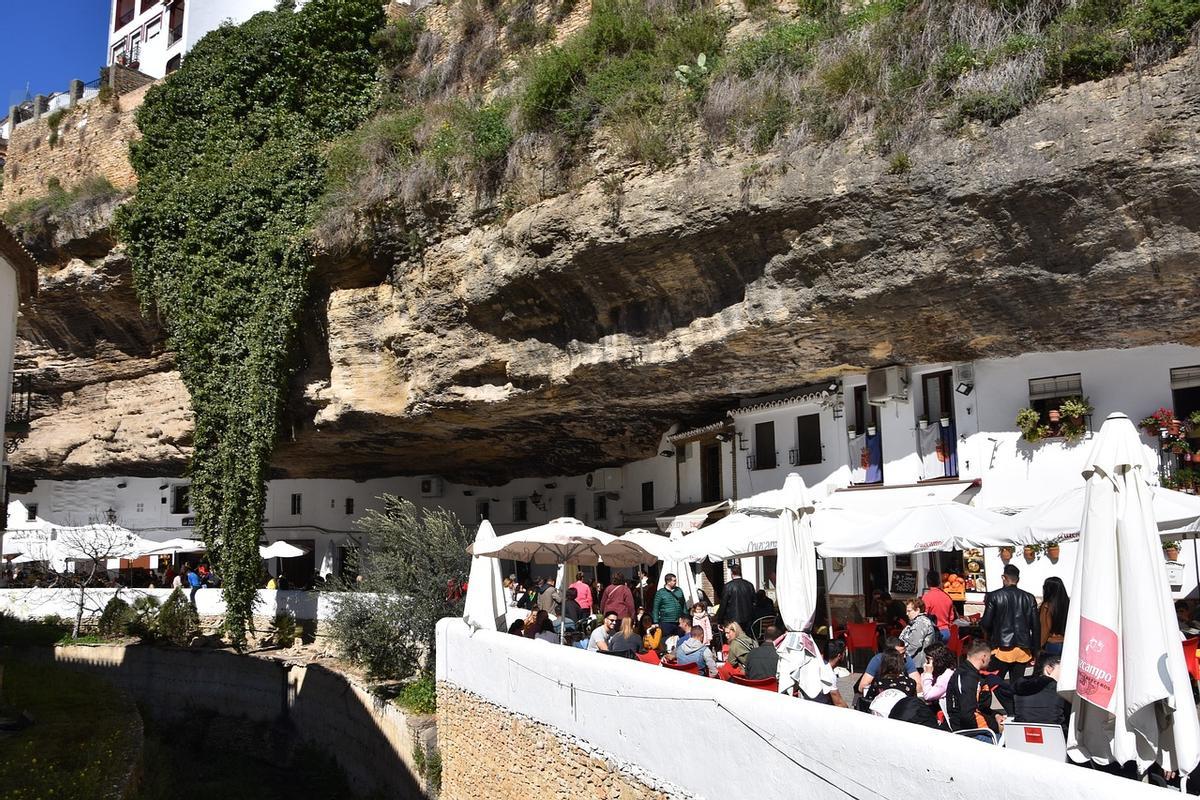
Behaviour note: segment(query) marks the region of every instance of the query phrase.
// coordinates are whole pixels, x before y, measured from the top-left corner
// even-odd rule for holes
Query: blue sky
[[[5,116],[10,105],[23,99],[27,82],[32,95],[65,91],[72,77],[91,82],[96,79],[105,61],[111,0],[0,0],[0,31],[4,32],[0,45],[0,119]]]

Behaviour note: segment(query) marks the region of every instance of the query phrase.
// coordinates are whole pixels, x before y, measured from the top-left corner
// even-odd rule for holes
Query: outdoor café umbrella
[[[505,618],[506,608],[499,561],[495,557],[475,555],[472,559],[464,608],[463,617],[467,624],[474,629],[498,630],[500,621]],[[496,535],[489,521],[485,520],[480,525],[475,540],[475,545],[485,544],[495,539]]]
[[[883,517],[847,536],[825,541],[818,548],[821,555],[827,557],[865,557],[937,551],[961,550],[969,548],[1004,545],[1010,543],[988,532],[1006,519],[1001,514],[952,501],[912,506]]]
[[[174,538],[163,542],[157,543],[152,542],[149,548],[142,551],[140,555],[172,555],[189,552],[200,552],[206,550],[204,542],[200,540],[185,538]]]
[[[814,547],[812,529],[813,507],[803,483],[797,476],[798,486],[793,485],[788,500],[790,507],[779,511],[776,520],[778,546],[776,588],[780,617],[788,633],[780,648],[778,670],[780,691],[787,692],[794,684],[802,687],[808,697],[815,697],[819,692],[822,660],[808,630],[811,625],[817,602],[816,552]]]
[[[618,557],[630,554],[631,542],[611,547],[617,540],[616,536],[588,526],[574,518],[562,517],[535,527],[497,537],[489,542],[473,544],[468,550],[472,555],[482,555],[527,562],[564,565],[568,563],[595,564],[605,555],[606,550]],[[648,562],[655,560],[649,553],[644,553],[642,560]],[[565,636],[565,625],[560,625],[560,642]],[[565,584],[565,570],[559,583]],[[564,584],[561,589],[564,598],[567,589]]]
[[[1085,505],[1087,485],[1076,487],[1038,505],[1001,520],[988,535],[1007,540],[1006,544],[1018,546],[1062,541],[1079,533]],[[1149,487],[1150,505],[1154,521],[1160,531],[1170,531],[1194,524],[1200,517],[1200,497],[1160,487]]]
[[[1142,771],[1156,761],[1166,770],[1189,774],[1200,761],[1200,728],[1164,566],[1157,526],[1151,509],[1150,470],[1136,429],[1124,414],[1110,415],[1096,436],[1086,463],[1086,500],[1080,528],[1079,550],[1063,649],[1059,693],[1071,702],[1072,712],[1067,738],[1068,752],[1073,761],[1104,764],[1136,761]]]
[[[277,541],[265,546],[260,546],[259,549],[261,558],[265,559],[274,558],[292,558],[304,555],[308,551],[284,541]]]

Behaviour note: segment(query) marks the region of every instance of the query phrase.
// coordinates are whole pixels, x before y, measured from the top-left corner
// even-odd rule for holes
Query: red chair
[[[978,624],[981,618],[981,614],[975,613],[977,614],[972,614],[968,616],[969,622],[973,624]]]
[[[699,676],[699,666],[695,663],[679,664],[675,663],[671,663],[663,661],[660,665],[669,669],[688,673]]]
[[[959,630],[959,626],[952,624],[950,626],[950,637],[946,645],[947,647],[960,661],[965,651],[968,643],[969,645],[970,637],[965,640],[960,636]]]
[[[737,675],[733,675],[730,679],[732,683],[743,686],[765,690],[778,693],[778,678],[775,676],[758,679],[750,679]]]
[[[1186,639],[1182,642],[1185,661],[1188,670],[1193,680],[1200,681],[1200,663],[1197,662],[1197,647],[1200,642],[1200,637]]]
[[[644,653],[637,654],[637,660],[647,664],[658,665],[662,662],[657,652],[651,650]]]
[[[865,649],[874,654],[878,647],[878,629],[876,623],[857,623],[849,622],[846,626],[846,638],[848,652],[853,666],[853,654],[856,649]]]

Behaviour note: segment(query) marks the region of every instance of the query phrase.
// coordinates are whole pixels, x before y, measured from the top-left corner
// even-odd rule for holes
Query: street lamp
[[[115,524],[117,516],[117,512],[113,508],[109,507],[105,513],[107,522],[110,526]]]

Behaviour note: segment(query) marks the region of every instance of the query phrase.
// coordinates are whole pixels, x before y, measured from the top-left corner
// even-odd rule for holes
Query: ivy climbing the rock
[[[195,420],[191,497],[199,528],[224,582],[227,634],[240,645],[250,619],[261,568],[258,545],[265,508],[265,481],[279,426],[297,330],[308,297],[312,258],[307,240],[316,201],[325,185],[327,142],[361,123],[372,110],[378,61],[370,40],[384,22],[380,0],[313,0],[297,11],[285,0],[277,11],[259,14],[241,26],[223,26],[200,41],[176,73],[148,93],[136,119],[144,137],[132,146],[131,159],[139,180],[136,197],[122,208],[117,222],[132,261],[141,302],[165,321],[184,383],[190,392]]]

